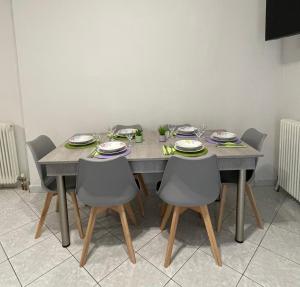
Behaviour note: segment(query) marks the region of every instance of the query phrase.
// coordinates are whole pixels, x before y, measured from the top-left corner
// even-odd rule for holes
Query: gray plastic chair
[[[222,186],[220,199],[220,206],[217,227],[218,233],[221,229],[226,199],[226,197],[228,190],[228,183],[238,183],[239,173],[238,171],[220,171]],[[255,170],[246,170],[246,188],[245,190],[248,197],[256,219],[257,226],[263,230],[263,223],[259,212],[256,203],[252,189],[250,184],[254,180],[255,174]],[[251,129],[246,130],[241,138],[242,142],[243,141],[255,149],[261,151],[264,142],[267,136],[266,134],[260,132],[253,128],[249,128]],[[256,160],[256,166],[258,161]]]
[[[56,148],[56,147],[50,138],[44,135],[40,135],[35,139],[27,143],[30,149],[38,171],[42,186],[47,192],[46,198],[39,222],[36,229],[35,238],[39,238],[41,234],[42,230],[47,214],[53,196],[57,195],[57,186],[55,177],[47,176],[45,167],[37,162],[45,156],[50,152]],[[67,176],[65,179],[66,190],[70,193],[72,200],[75,212],[75,220],[79,233],[80,237],[83,239],[84,235],[81,223],[80,213],[76,196],[75,191],[76,181],[76,177]],[[58,197],[57,202],[58,204]]]
[[[130,259],[132,263],[136,262],[126,215],[125,209],[129,217],[135,224],[136,221],[129,202],[134,198],[139,191],[133,176],[128,162],[125,157],[116,157],[118,158],[105,160],[91,159],[80,159],[79,163],[77,181],[77,196],[82,202],[92,207],[90,213],[89,220],[83,247],[80,263],[81,267],[85,265],[87,259],[89,244],[91,240],[97,214],[111,209],[119,213],[127,246]]]
[[[219,195],[220,189],[220,176],[217,165],[217,160],[215,155],[208,155],[201,158],[190,158],[174,156],[169,159],[165,170],[160,188],[158,192],[160,198],[168,204],[167,208],[164,214],[161,225],[161,230],[164,229],[174,207],[174,209],[168,245],[166,253],[164,266],[167,267],[170,265],[173,245],[178,222],[180,215],[188,209],[191,209],[201,214],[203,218],[210,242],[212,251],[217,265],[221,266],[222,264],[220,254],[215,237],[207,205],[215,201]]]

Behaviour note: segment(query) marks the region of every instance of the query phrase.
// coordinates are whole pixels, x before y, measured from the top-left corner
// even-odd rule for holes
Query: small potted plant
[[[140,143],[143,142],[143,134],[141,129],[137,129],[136,133],[135,134],[135,141],[136,143]]]
[[[166,140],[166,133],[167,129],[165,127],[161,126],[160,126],[158,130],[159,132],[159,141],[161,142],[165,142]]]

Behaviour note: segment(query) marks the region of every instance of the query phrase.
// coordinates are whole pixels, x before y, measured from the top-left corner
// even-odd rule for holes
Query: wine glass
[[[195,132],[196,135],[199,140],[200,140],[200,139],[204,134],[206,130],[206,124],[200,124],[200,125]]]
[[[132,146],[131,142],[133,138],[134,134],[132,132],[127,134],[126,135],[126,136],[129,142],[128,146],[131,147]]]
[[[96,133],[93,133],[93,136],[96,141],[96,145],[97,147],[100,143],[100,134]]]
[[[170,132],[170,136],[171,138],[174,137],[174,132],[176,128],[176,126],[172,124],[168,124],[168,128]]]
[[[109,140],[113,140],[114,138],[114,134],[115,130],[110,126],[108,126],[107,129],[107,135],[109,139]]]

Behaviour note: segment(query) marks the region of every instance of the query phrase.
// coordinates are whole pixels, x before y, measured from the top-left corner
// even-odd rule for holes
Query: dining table
[[[40,164],[45,166],[47,175],[56,177],[57,183],[57,189],[59,200],[59,212],[62,246],[67,248],[70,244],[70,239],[66,193],[65,184],[64,180],[65,176],[76,176],[80,158],[87,158],[91,156],[95,150],[95,146],[88,146],[84,148],[66,148],[65,144],[68,140],[65,141],[48,154],[38,161]],[[206,139],[209,133],[213,131],[207,131],[200,140],[206,146],[209,154],[216,154],[219,170],[237,170],[239,174],[237,193],[236,217],[235,240],[240,243],[244,243],[244,227],[245,197],[246,170],[255,170],[258,158],[264,155],[245,143],[243,148],[236,148],[220,147]],[[143,143],[132,143],[130,152],[126,157],[129,163],[133,173],[147,174],[152,173],[163,173],[167,163],[171,155],[163,155],[162,148],[165,143],[159,141],[159,135],[157,131],[149,130],[143,130]],[[168,138],[167,144],[175,143],[176,137]],[[99,137],[102,139],[106,136],[104,133]],[[100,161],[103,159],[94,159]]]

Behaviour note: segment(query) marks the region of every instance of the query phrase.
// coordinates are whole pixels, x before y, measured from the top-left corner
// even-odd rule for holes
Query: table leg
[[[240,243],[243,243],[244,239],[244,217],[245,209],[244,211],[245,201],[245,194],[246,174],[246,170],[240,170],[239,173],[238,189],[237,196],[236,217],[236,233],[235,240]]]
[[[62,176],[57,176],[57,188],[59,200],[59,208],[60,224],[61,232],[62,246],[67,248],[70,244],[69,225],[68,218],[67,203],[65,186],[64,177]]]

